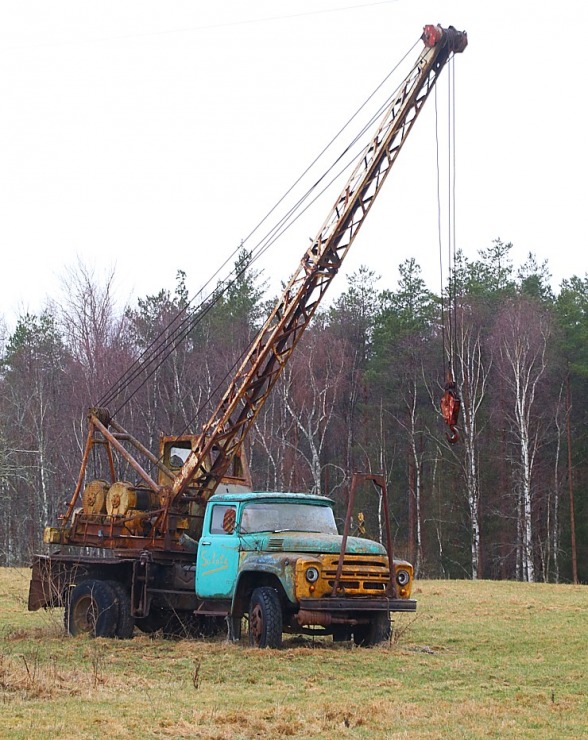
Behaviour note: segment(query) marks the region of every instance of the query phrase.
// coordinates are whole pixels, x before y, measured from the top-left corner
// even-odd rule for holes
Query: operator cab
[[[199,437],[198,435],[184,435],[180,436],[162,436],[160,442],[160,458],[165,466],[172,472],[177,474],[186,462],[190,454],[196,447]],[[252,488],[251,476],[244,453],[241,449],[232,459],[230,467],[223,477],[217,491],[224,493],[251,492]],[[159,485],[169,485],[171,481],[164,471],[159,470]],[[210,469],[213,460],[209,459],[205,464],[205,469]]]

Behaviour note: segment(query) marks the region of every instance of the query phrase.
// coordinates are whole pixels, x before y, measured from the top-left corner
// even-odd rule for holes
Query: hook
[[[450,444],[454,444],[458,442],[460,438],[460,436],[456,426],[451,424],[450,423],[449,427],[451,431],[451,435],[447,433],[446,435],[447,439]]]
[[[450,444],[454,444],[459,441],[460,437],[456,426],[458,421],[461,402],[457,386],[450,374],[448,374],[447,381],[445,385],[445,391],[441,399],[441,412],[444,420],[452,433],[446,435]]]

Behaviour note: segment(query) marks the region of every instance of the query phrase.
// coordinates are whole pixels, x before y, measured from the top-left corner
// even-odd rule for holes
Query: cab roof
[[[239,503],[247,502],[280,501],[286,503],[305,503],[313,505],[333,506],[334,501],[328,497],[316,494],[302,493],[278,492],[236,492],[234,493],[221,493],[215,494],[209,499],[209,503],[220,503],[224,502]]]

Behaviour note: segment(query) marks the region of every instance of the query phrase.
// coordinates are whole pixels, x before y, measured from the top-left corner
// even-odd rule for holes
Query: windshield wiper
[[[273,533],[294,532],[298,532],[306,534],[311,533],[318,533],[325,534],[327,533],[320,530],[292,529],[294,528],[285,528],[281,529],[277,529],[273,530]]]

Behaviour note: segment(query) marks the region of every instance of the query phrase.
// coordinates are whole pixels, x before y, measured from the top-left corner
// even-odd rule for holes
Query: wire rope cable
[[[445,283],[443,250],[441,164],[441,152],[439,131],[440,127],[440,118],[437,92],[435,89],[435,128],[437,187],[437,219],[439,263],[441,320],[443,367],[446,381],[449,375],[453,377],[455,357],[455,347],[457,336],[457,295],[456,274],[456,204],[455,101],[454,54],[448,61],[447,116],[447,180],[446,184],[447,230],[446,234],[447,244],[447,286]]]
[[[456,353],[457,337],[457,310],[458,290],[456,268],[457,247],[456,242],[456,128],[455,59],[453,55],[449,60],[448,67],[448,110],[450,119],[448,135],[449,157],[449,174],[450,182],[448,182],[450,203],[449,209],[450,215],[450,226],[449,233],[451,274],[450,291],[452,329],[451,362],[450,368],[453,374]]]
[[[211,284],[244,246],[279,207],[357,117],[415,48],[417,41],[405,54],[337,133],[305,169],[291,186],[209,279],[188,304],[180,309],[130,366],[101,398],[98,405],[108,405],[137,382],[136,387],[128,393],[112,415],[118,413],[158,369],[167,358],[207,315],[249,267],[264,254],[323,193],[358,159],[359,155],[352,157],[320,190],[316,192],[336,166],[361,139],[389,104],[396,92],[385,101],[344,148],[327,169],[303,195],[254,246],[245,265],[239,270],[235,267],[212,289]],[[199,303],[190,310],[196,299],[200,299]],[[238,359],[232,369],[239,363]]]

